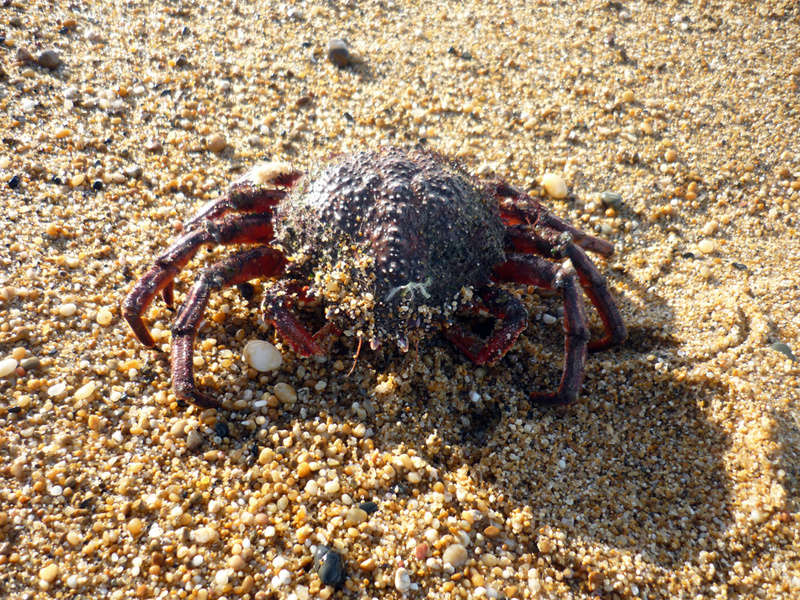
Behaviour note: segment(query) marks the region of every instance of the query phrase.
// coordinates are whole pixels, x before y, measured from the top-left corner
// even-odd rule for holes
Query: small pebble
[[[203,439],[196,429],[191,429],[186,436],[186,445],[188,449],[193,450],[199,448],[203,443]]]
[[[245,346],[243,352],[244,359],[250,367],[260,372],[268,372],[278,369],[282,363],[282,356],[272,344],[263,340],[250,340]]]
[[[137,178],[141,176],[143,172],[143,170],[141,166],[133,164],[126,167],[123,171],[126,177],[131,178]]]
[[[68,532],[66,538],[67,542],[72,546],[78,546],[81,542],[83,538],[78,531],[73,530]]]
[[[57,398],[63,396],[66,391],[66,382],[59,382],[47,388],[47,395],[51,398]]]
[[[716,248],[716,244],[714,240],[706,238],[702,240],[698,243],[698,249],[701,253],[706,254],[710,254],[714,252]]]
[[[141,519],[134,517],[127,522],[127,528],[132,537],[137,538],[143,531],[144,525]]]
[[[542,176],[541,184],[549,196],[555,199],[562,199],[566,197],[568,193],[567,185],[562,177],[553,173],[547,173]]]
[[[90,381],[76,390],[73,396],[76,401],[84,400],[88,399],[95,393],[97,385],[94,381]]]
[[[19,63],[24,64],[32,64],[36,62],[35,57],[26,49],[21,47],[17,51],[16,58]]]
[[[547,313],[543,313],[542,316],[542,320],[544,324],[550,325],[554,324],[557,322],[557,318],[554,316]]]
[[[77,312],[77,308],[76,304],[72,303],[63,303],[58,308],[58,313],[63,317],[69,317],[73,316]]]
[[[326,546],[320,545],[315,549],[314,556],[314,569],[317,573],[323,585],[329,585],[337,588],[341,587],[345,580],[345,575],[344,564],[341,555],[336,551]]]
[[[673,162],[678,159],[677,158],[677,152],[673,149],[669,149],[665,152],[664,157],[664,159],[668,162]]]
[[[104,327],[109,325],[112,321],[113,315],[109,309],[105,307],[103,307],[98,310],[96,317],[97,323]]]
[[[212,135],[207,139],[206,144],[206,148],[210,151],[215,153],[219,153],[223,151],[227,145],[226,138],[221,133],[217,133]]]
[[[328,46],[328,58],[331,63],[340,68],[348,66],[352,60],[347,43],[343,39],[334,38],[329,41]]]
[[[213,527],[204,526],[206,527],[201,527],[192,533],[192,539],[199,544],[206,544],[213,543],[218,537],[217,531]]]
[[[606,206],[611,207],[616,209],[620,207],[622,203],[622,198],[621,194],[614,192],[609,191],[605,191],[600,194],[601,202]]]
[[[274,393],[282,403],[290,405],[294,403],[297,399],[297,394],[294,388],[290,384],[283,382],[278,382],[273,389]]]
[[[368,519],[368,513],[361,508],[355,507],[349,510],[346,514],[345,519],[346,524],[350,526],[356,526],[362,523]]]
[[[406,592],[410,589],[411,583],[410,575],[407,569],[400,567],[395,571],[394,580],[394,584],[396,589],[402,593]]]
[[[788,358],[793,361],[798,361],[797,357],[793,353],[791,348],[788,344],[781,342],[775,342],[768,347],[773,350],[779,352],[783,354]]]
[[[428,544],[423,542],[419,544],[415,547],[415,558],[421,561],[426,559],[428,554],[429,548]]]
[[[448,546],[443,555],[443,562],[451,565],[455,568],[459,568],[467,562],[468,556],[466,548],[461,544],[453,544]]]
[[[49,584],[55,581],[59,574],[59,568],[55,563],[51,563],[39,570],[39,575],[40,579]]]
[[[545,538],[540,538],[537,542],[537,546],[540,552],[544,554],[550,554],[554,549],[554,545],[549,539]]]
[[[14,373],[18,365],[18,361],[13,358],[8,358],[0,361],[0,378],[4,378]]]
[[[372,501],[367,501],[359,504],[358,507],[363,510],[369,515],[375,513],[379,509],[378,504]]]
[[[41,52],[37,59],[37,63],[41,66],[50,70],[55,70],[62,64],[62,60],[59,54],[55,50],[49,49]]]
[[[324,486],[324,490],[327,495],[333,495],[339,492],[341,488],[340,489],[340,484],[338,479],[332,479],[334,480],[327,481]]]
[[[163,149],[161,142],[157,140],[152,140],[146,144],[145,148],[148,152],[155,153],[160,153]]]
[[[19,364],[21,367],[27,371],[31,371],[40,368],[41,362],[38,357],[28,357],[21,360]]]

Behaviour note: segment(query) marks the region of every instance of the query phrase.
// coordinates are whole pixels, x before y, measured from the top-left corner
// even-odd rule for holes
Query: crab
[[[609,257],[614,247],[607,241],[588,235],[552,214],[538,200],[497,178],[482,180],[470,175],[462,166],[429,149],[388,147],[340,156],[312,178],[284,163],[262,163],[231,185],[227,193],[203,207],[183,225],[183,232],[132,288],[121,309],[136,338],[148,348],[156,344],[141,316],[159,291],[168,306],[174,306],[174,278],[201,247],[222,244],[249,245],[202,271],[178,310],[171,329],[171,371],[176,398],[206,408],[221,406],[196,386],[193,373],[193,345],[211,293],[258,278],[268,278],[261,307],[265,319],[296,354],[305,357],[324,353],[321,337],[333,331],[356,337],[374,349],[391,342],[402,351],[437,329],[475,365],[494,365],[509,351],[529,322],[526,307],[502,284],[509,282],[559,291],[564,307],[565,355],[561,379],[554,393],[533,392],[530,399],[543,405],[574,402],[581,388],[587,352],[606,349],[625,340],[627,330],[603,277],[584,251]],[[323,306],[328,325],[313,335],[294,312],[295,304],[314,300]],[[598,311],[604,330],[602,336],[591,341],[580,287]],[[494,319],[493,331],[481,337],[466,325],[472,315],[487,314]]]

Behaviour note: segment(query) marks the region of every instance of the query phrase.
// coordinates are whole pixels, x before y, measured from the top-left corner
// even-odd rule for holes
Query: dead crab
[[[493,364],[504,356],[527,325],[527,311],[519,300],[495,284],[512,282],[559,290],[564,304],[565,356],[562,378],[555,393],[534,393],[531,398],[538,403],[566,403],[575,399],[581,386],[587,350],[601,350],[623,341],[626,330],[604,280],[583,249],[609,257],[614,250],[610,243],[586,234],[551,214],[539,202],[500,180],[480,181],[444,157],[425,149],[385,148],[342,156],[312,180],[285,164],[268,163],[258,166],[233,185],[226,195],[208,204],[184,225],[184,233],[161,255],[124,300],[123,314],[140,343],[155,346],[141,315],[158,292],[169,306],[173,304],[173,279],[202,245],[251,244],[203,271],[179,309],[172,327],[171,368],[176,397],[203,407],[218,407],[218,402],[197,390],[193,375],[193,343],[211,292],[260,277],[271,277],[262,306],[266,320],[298,355],[307,356],[323,353],[318,341],[294,315],[290,305],[299,298],[318,298],[324,305],[326,318],[338,328],[369,342],[373,348],[390,341],[402,349],[432,328],[442,328],[446,337],[476,364]],[[487,312],[497,320],[493,332],[484,340],[456,322],[456,314]],[[602,317],[604,335],[591,343],[579,285]]]

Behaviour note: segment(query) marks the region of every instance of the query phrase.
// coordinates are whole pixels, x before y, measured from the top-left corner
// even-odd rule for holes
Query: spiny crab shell
[[[303,178],[276,210],[274,244],[282,247],[297,271],[310,283],[310,293],[324,301],[327,318],[371,342],[372,348],[392,340],[403,350],[419,334],[439,324],[449,322],[461,305],[471,299],[473,290],[489,282],[493,266],[504,261],[504,225],[499,216],[496,200],[483,184],[454,163],[429,150],[419,147],[409,150],[390,148],[347,155],[320,173]]]

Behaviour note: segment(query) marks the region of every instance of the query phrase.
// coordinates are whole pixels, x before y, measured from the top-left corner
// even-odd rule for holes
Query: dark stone
[[[359,504],[358,507],[365,511],[367,514],[371,514],[376,513],[379,507],[374,501],[366,501]]]
[[[222,421],[218,421],[214,426],[214,430],[217,435],[222,438],[225,438],[229,436],[229,428],[227,424]]]
[[[12,189],[14,189],[18,188],[21,180],[19,176],[18,175],[14,175],[8,182],[8,186]]]
[[[345,569],[343,560],[340,554],[328,546],[321,545],[316,548],[314,559],[314,571],[317,572],[321,582],[325,585],[329,585],[335,588],[340,588],[344,584],[346,577]]]
[[[92,183],[92,187],[95,191],[99,191],[103,189],[104,185],[102,180],[96,180]]]
[[[50,70],[56,70],[63,62],[59,54],[55,50],[49,49],[40,53],[37,59],[37,63],[41,66]]]
[[[328,44],[328,58],[331,63],[340,68],[346,67],[351,64],[352,60],[347,43],[341,39],[331,39]]]

